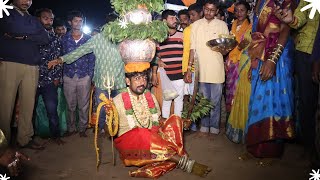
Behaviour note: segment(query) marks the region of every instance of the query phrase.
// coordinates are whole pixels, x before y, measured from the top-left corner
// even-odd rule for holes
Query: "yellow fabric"
[[[92,114],[93,102],[93,98],[94,88],[91,88],[90,94],[89,107],[89,119],[88,128],[90,128],[94,126],[96,122],[96,118],[92,118]]]
[[[5,136],[2,130],[0,128],[0,155],[1,157],[6,150],[8,146],[8,144]]]
[[[228,122],[234,130],[235,129],[240,129],[244,131],[248,117],[248,107],[250,98],[251,90],[251,84],[248,78],[248,72],[250,68],[251,65],[249,57],[247,54],[243,53],[240,58],[239,65],[239,78],[236,89],[234,98],[234,102],[232,106]],[[251,40],[251,28],[245,33],[245,38]]]
[[[182,72],[185,73],[187,71],[189,59],[190,51],[190,43],[191,31],[191,27],[193,25],[191,25],[187,27],[186,27],[183,32],[183,50],[182,67]]]
[[[150,63],[148,62],[129,62],[131,63],[127,63],[125,66],[125,72],[127,73],[138,72],[142,72],[150,68]]]
[[[199,82],[210,83],[223,83],[225,80],[224,62],[222,54],[218,52],[211,50],[212,49],[205,44],[209,41],[213,39],[219,38],[219,35],[224,34],[230,34],[226,22],[216,19],[209,22],[204,18],[202,18],[192,24],[191,31],[191,44],[190,48],[196,51],[197,57],[198,55],[199,67],[200,77]]]
[[[248,29],[249,27],[250,29],[250,24],[248,20],[246,19],[241,25],[241,26],[238,32],[237,30],[237,26],[238,20],[236,20],[233,22],[231,31],[235,36],[238,43],[240,43],[242,39],[243,36]],[[238,47],[235,47],[229,54],[229,58],[234,64],[238,62],[240,60],[240,56],[242,51],[239,50]]]

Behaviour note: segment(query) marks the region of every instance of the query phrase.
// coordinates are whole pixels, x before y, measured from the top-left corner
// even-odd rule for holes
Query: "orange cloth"
[[[228,12],[233,13],[234,13],[234,10],[235,4],[231,4],[233,5],[228,8],[227,9]]]
[[[242,38],[247,30],[249,29],[251,25],[247,19],[241,24],[241,26],[238,32],[236,29],[237,29],[237,24],[238,20],[235,20],[232,25],[231,33],[235,35],[237,42],[240,43],[242,39]],[[241,52],[236,46],[229,54],[229,58],[233,63],[237,63],[240,59]]]
[[[138,72],[142,72],[150,68],[150,63],[148,62],[129,62],[131,63],[127,63],[125,66],[125,72],[127,73]]]
[[[185,4],[184,5],[188,7],[192,4],[196,3],[196,0],[183,0],[181,1]]]
[[[151,129],[143,128],[135,128],[127,132],[119,137],[115,140],[115,146],[119,152],[121,160],[122,160],[125,166],[135,166],[142,167],[138,169],[129,173],[133,177],[140,177],[157,178],[166,173],[172,170],[176,167],[176,163],[168,161],[165,161],[176,155],[181,156],[185,154],[183,140],[183,123],[180,117],[173,115],[167,119],[161,127],[155,126]]]

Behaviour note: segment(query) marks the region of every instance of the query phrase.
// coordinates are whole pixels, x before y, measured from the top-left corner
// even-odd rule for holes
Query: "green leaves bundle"
[[[128,12],[132,10],[137,9],[139,5],[143,5],[151,12],[157,12],[159,13],[164,9],[163,2],[164,4],[163,0],[110,0],[111,3],[116,12],[120,14],[121,15],[123,15]]]
[[[203,96],[202,94],[198,93],[196,97],[195,105],[194,105],[190,118],[190,120],[194,122],[200,119],[209,114],[210,114],[211,109],[214,108],[210,101]],[[184,104],[183,110],[182,113],[182,118],[185,119],[187,118],[189,108],[191,105],[191,96],[189,100],[189,101],[185,103]]]
[[[120,42],[126,39],[134,40],[135,39],[140,39],[142,40],[150,38],[159,42],[163,42],[167,37],[168,30],[168,26],[164,22],[157,20],[151,22],[147,24],[142,24],[136,25],[132,23],[127,24],[127,28],[123,28],[120,26],[120,22],[121,21],[118,20],[111,22],[104,26],[102,31],[104,35],[112,41],[115,42]]]

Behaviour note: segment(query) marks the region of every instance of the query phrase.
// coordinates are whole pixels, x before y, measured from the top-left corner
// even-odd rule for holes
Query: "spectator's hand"
[[[247,47],[250,43],[251,42],[247,39],[244,39],[239,43],[238,48],[240,51]]]
[[[275,73],[275,69],[276,65],[273,62],[266,60],[263,63],[263,64],[260,70],[259,71],[260,77],[262,81],[266,81],[272,78]]]
[[[222,54],[223,56],[228,54],[228,53],[231,51],[226,49],[226,48],[218,48],[220,49],[215,51],[218,52]]]
[[[227,62],[226,60],[224,64],[225,70],[226,74],[227,73],[229,69],[230,63],[231,60],[227,60]]]
[[[168,66],[160,59],[158,61],[158,66],[160,67],[164,67],[164,68]]]
[[[312,78],[315,83],[319,83],[320,81],[319,75],[320,71],[320,62],[313,62],[312,67]]]
[[[51,61],[49,61],[48,65],[48,69],[52,69],[57,65],[62,64],[62,60],[59,58],[57,59],[55,59]]]
[[[293,20],[293,13],[291,9],[282,9],[278,6],[277,6],[275,11],[274,12],[275,15],[278,19],[287,24],[291,23]]]
[[[0,158],[0,165],[7,167],[11,176],[18,176],[21,170],[21,162],[24,161],[29,160],[31,159],[21,153],[9,148],[4,153]]]
[[[159,120],[159,126],[163,126],[163,125],[166,120],[165,118],[161,117]]]
[[[110,115],[110,110],[112,110],[112,104],[108,103],[104,105],[105,111],[108,116]]]
[[[252,74],[252,69],[251,67],[248,71],[248,78],[249,82],[251,82]]]
[[[13,38],[10,34],[6,33],[4,35],[5,38],[9,39]]]
[[[152,73],[151,78],[151,84],[155,87],[157,87],[159,84],[157,73]]]
[[[61,80],[57,79],[53,81],[54,85],[57,86],[59,85],[60,81]]]
[[[13,36],[8,33],[5,33],[4,36],[5,38],[19,40],[25,40],[26,38],[26,36]]]
[[[192,83],[192,79],[191,74],[192,74],[190,70],[188,70],[184,75],[184,82],[187,83]]]

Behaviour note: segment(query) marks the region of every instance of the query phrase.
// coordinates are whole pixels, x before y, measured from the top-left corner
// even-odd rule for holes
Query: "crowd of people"
[[[0,115],[0,127],[8,142],[15,142],[19,148],[44,149],[45,147],[33,139],[36,128],[35,123],[37,115],[39,108],[45,108],[50,131],[50,138],[59,145],[64,144],[67,137],[78,133],[80,137],[86,138],[89,119],[91,92],[94,88],[94,103],[102,103],[101,94],[108,95],[104,78],[110,75],[114,77],[114,86],[111,94],[120,117],[119,132],[115,144],[126,166],[145,166],[129,175],[137,177],[157,177],[178,166],[183,170],[201,176],[207,175],[211,170],[206,166],[190,160],[183,148],[182,123],[181,117],[186,96],[192,96],[196,82],[200,93],[212,103],[213,107],[208,115],[191,124],[190,131],[204,138],[221,134],[221,112],[227,112],[227,120],[224,132],[230,141],[244,145],[245,153],[240,153],[239,159],[244,160],[251,157],[262,159],[267,158],[280,158],[284,151],[285,143],[295,141],[302,144],[313,166],[319,167],[319,152],[316,147],[316,113],[318,104],[320,59],[320,16],[318,12],[313,19],[309,19],[309,11],[300,11],[308,2],[292,0],[257,0],[250,4],[244,0],[237,1],[230,7],[221,7],[217,1],[209,0],[202,4],[196,3],[181,11],[163,10],[160,19],[168,25],[168,36],[166,40],[157,44],[156,54],[150,68],[132,72],[125,69],[117,45],[109,40],[105,35],[97,31],[90,36],[82,31],[84,16],[80,11],[69,12],[67,19],[70,29],[68,33],[65,24],[58,23],[53,28],[54,14],[51,9],[45,8],[37,10],[34,17],[27,12],[33,0],[13,0],[14,9],[10,11],[10,15],[0,20],[0,97],[2,101]],[[206,45],[208,41],[229,34],[233,35],[239,44],[231,51],[215,51]],[[164,100],[162,96],[164,83],[169,83],[176,91],[177,96],[172,100]],[[59,106],[60,101],[65,101],[66,133],[61,130],[61,117]],[[101,110],[100,119],[95,120],[99,125],[99,132],[106,133],[106,112]],[[132,148],[136,150],[142,148],[139,161],[131,159],[129,153]],[[11,130],[13,124],[17,124],[17,139],[13,141]],[[45,106],[39,107],[38,100],[41,95]],[[163,75],[167,76],[169,81],[160,81]],[[153,95],[147,88],[151,84]],[[20,115],[14,116],[16,107]],[[195,78],[197,71],[199,75],[197,83]],[[234,17],[230,23],[228,17]]]

